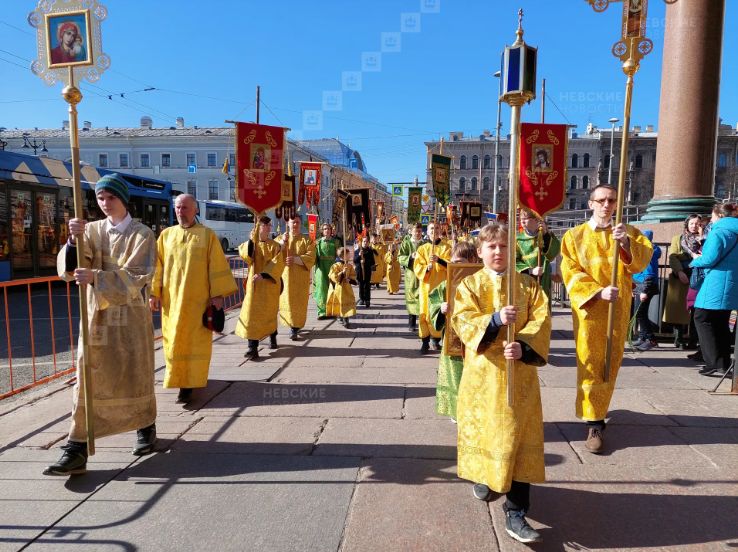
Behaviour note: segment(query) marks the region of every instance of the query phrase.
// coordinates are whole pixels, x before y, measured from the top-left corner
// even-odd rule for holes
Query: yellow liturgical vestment
[[[356,306],[354,293],[350,282],[356,280],[356,275],[354,267],[351,263],[337,262],[330,269],[329,277],[331,284],[331,288],[328,295],[327,304],[327,315],[331,317],[341,317],[348,318],[356,315]]]
[[[487,269],[483,269],[463,280],[457,288],[451,324],[465,346],[463,374],[459,389],[457,405],[458,440],[458,477],[486,485],[492,490],[502,493],[509,491],[512,481],[535,483],[544,481],[543,419],[537,367],[546,364],[550,342],[551,324],[546,295],[533,278],[523,274],[516,275],[515,305],[518,309],[515,325],[515,338],[525,350],[523,360],[514,361],[514,399],[512,407],[508,406],[506,361],[503,355],[503,345],[508,330],[503,325],[495,336],[489,325],[493,315],[509,304],[506,297],[507,276],[495,274]]]
[[[653,250],[650,241],[632,226],[626,225],[628,235],[630,239],[631,263],[625,263],[621,255],[618,265],[617,285],[619,293],[615,308],[610,374],[609,382],[603,382],[606,346],[606,337],[609,303],[596,297],[600,291],[611,284],[614,247],[611,228],[593,229],[589,223],[584,223],[566,232],[562,242],[562,256],[561,271],[571,304],[577,363],[577,383],[576,416],[586,421],[604,420],[607,414],[624,351],[624,344],[629,323],[632,289],[632,275],[643,271],[649,264]]]
[[[78,348],[77,382],[74,388],[74,403],[69,438],[74,441],[86,441],[85,406],[80,387],[80,375],[84,362],[90,366],[94,393],[94,429],[96,438],[144,428],[156,421],[156,399],[154,393],[154,350],[152,318],[148,303],[148,289],[156,267],[156,237],[150,228],[133,219],[121,233],[106,219],[86,224],[84,232],[85,258],[83,267],[94,270],[94,282],[87,286],[87,299],[89,334],[88,357],[84,356],[82,347]],[[74,281],[73,273],[66,271],[67,245],[58,254],[58,275],[66,281]]]
[[[434,248],[429,242],[418,247],[413,265],[413,270],[419,282],[419,335],[422,339],[427,337],[440,338],[442,333],[435,329],[430,322],[429,312],[430,310],[429,293],[446,278],[446,266],[439,262],[433,263],[431,271],[427,270],[430,265],[431,252],[447,263],[450,262],[451,246],[447,240],[441,240]]]
[[[387,251],[385,255],[387,290],[389,294],[395,294],[399,293],[401,276],[402,276],[400,265],[398,259],[398,249],[396,245],[392,245]]]
[[[255,340],[260,340],[274,333],[277,329],[277,320],[281,282],[281,277],[284,265],[284,258],[280,252],[280,246],[275,240],[270,240],[256,242],[249,240],[239,246],[239,254],[249,267],[247,278],[245,282],[245,295],[235,333],[244,339]],[[264,277],[255,282],[252,277],[256,274],[260,274]]]
[[[206,386],[212,351],[212,332],[203,326],[202,317],[211,297],[227,296],[237,292],[237,286],[216,234],[210,229],[199,223],[187,228],[178,225],[165,229],[158,238],[157,245],[158,254],[157,267],[152,285],[152,296],[161,298],[162,316],[162,332],[166,369],[163,386],[167,388],[197,388]]]
[[[279,318],[284,325],[293,328],[303,328],[306,322],[311,270],[316,261],[315,245],[308,236],[300,235],[289,238],[287,233],[278,238],[278,242],[281,246],[283,259],[289,256],[297,256],[302,260],[303,265],[295,263],[290,266],[284,266],[282,277],[284,288],[279,299]]]

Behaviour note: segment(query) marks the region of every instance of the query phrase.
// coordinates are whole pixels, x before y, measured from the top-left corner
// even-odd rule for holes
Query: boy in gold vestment
[[[538,542],[541,535],[527,523],[525,515],[529,507],[530,484],[544,481],[543,421],[539,384],[536,367],[546,364],[550,342],[551,322],[548,310],[548,298],[534,279],[524,274],[516,275],[514,300],[510,301],[506,296],[508,272],[507,259],[507,228],[491,222],[480,231],[478,253],[485,268],[463,280],[457,289],[451,322],[465,347],[464,368],[459,389],[457,408],[458,434],[458,476],[476,482],[473,489],[474,497],[489,501],[492,491],[506,494],[505,509],[507,533],[520,542]],[[514,406],[508,406],[506,361],[514,359]],[[508,343],[505,339],[507,325],[515,325],[515,341]]]

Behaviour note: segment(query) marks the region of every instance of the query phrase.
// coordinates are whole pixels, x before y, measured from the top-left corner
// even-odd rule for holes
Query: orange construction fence
[[[4,323],[0,329],[0,400],[25,391],[36,386],[67,375],[73,374],[76,368],[76,358],[75,353],[79,330],[78,297],[76,284],[65,282],[54,276],[0,282],[0,298],[4,315]],[[237,292],[225,298],[224,307],[227,312],[237,308],[243,303],[244,292],[242,281],[247,275],[247,267],[244,261],[237,257],[231,257],[228,262],[239,285]],[[160,331],[156,330],[156,339],[161,339]]]

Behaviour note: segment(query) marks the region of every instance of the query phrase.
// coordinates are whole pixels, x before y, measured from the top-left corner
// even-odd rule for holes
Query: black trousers
[[[727,371],[731,361],[731,355],[732,335],[729,328],[730,310],[718,310],[695,308],[694,319],[702,354],[707,368]]]
[[[368,278],[359,280],[359,299],[368,305],[371,300],[371,281],[370,277]]]
[[[519,510],[528,511],[530,504],[530,483],[519,482],[514,480],[513,479],[510,490],[506,494],[505,506],[507,510]]]

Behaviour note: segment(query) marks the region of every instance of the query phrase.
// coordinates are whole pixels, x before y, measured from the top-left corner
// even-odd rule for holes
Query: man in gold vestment
[[[284,266],[284,259],[278,243],[270,238],[271,228],[271,218],[262,215],[259,219],[251,239],[239,246],[239,255],[249,266],[247,279],[245,281],[245,295],[235,333],[248,341],[248,348],[245,357],[254,360],[259,359],[258,346],[261,339],[270,336],[270,349],[276,349],[277,321],[282,274]]]
[[[212,351],[212,331],[203,326],[202,316],[209,304],[218,310],[223,308],[224,297],[236,293],[237,287],[227,260],[214,231],[196,221],[197,201],[191,194],[181,194],[175,199],[174,208],[179,225],[164,229],[157,241],[158,260],[149,301],[152,311],[162,310],[162,333],[166,365],[163,388],[180,388],[177,403],[186,404],[191,400],[193,388],[206,387]]]
[[[632,276],[648,267],[652,254],[652,244],[636,228],[621,223],[613,229],[611,219],[617,203],[617,189],[602,184],[593,189],[590,195],[589,206],[594,212],[589,221],[568,231],[563,237],[561,270],[571,303],[577,360],[577,383],[576,416],[587,422],[588,430],[585,446],[589,452],[598,453],[602,451],[605,421],[622,358],[630,315]],[[604,382],[604,372],[606,352],[606,330],[610,303],[615,303],[615,311],[609,382]],[[614,247],[618,247],[619,260],[616,286],[611,283]]]
[[[431,339],[435,350],[441,350],[440,342],[441,332],[435,329],[430,322],[430,307],[429,294],[437,286],[446,279],[446,267],[451,255],[451,245],[446,239],[441,239],[434,223],[429,223],[427,229],[427,233],[430,243],[426,243],[418,247],[412,268],[419,282],[419,336],[422,342],[420,351],[422,355],[429,351],[429,343]]]
[[[279,307],[279,317],[283,324],[291,329],[290,339],[294,341],[298,339],[298,332],[305,325],[307,314],[311,270],[316,261],[315,243],[308,237],[302,234],[301,229],[302,220],[300,215],[294,215],[288,222],[288,232],[278,238],[284,260],[284,267],[282,277],[284,288],[280,296]]]

